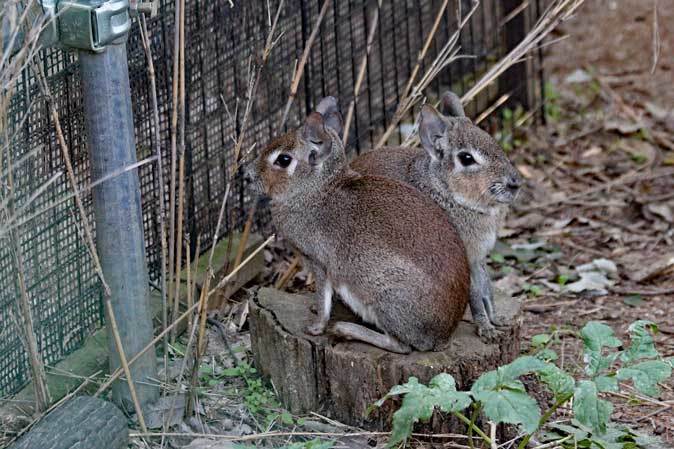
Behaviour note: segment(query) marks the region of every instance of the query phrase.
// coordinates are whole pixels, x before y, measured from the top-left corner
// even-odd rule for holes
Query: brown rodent
[[[255,181],[259,189],[271,199],[272,219],[277,229],[302,256],[315,275],[319,317],[306,331],[317,336],[326,330],[331,311],[333,291],[363,320],[376,326],[382,333],[354,323],[338,322],[331,327],[331,332],[348,339],[360,340],[393,352],[406,353],[413,349],[424,351],[436,349],[446,343],[462,316],[468,302],[470,287],[469,265],[463,244],[442,209],[411,186],[381,177],[359,175],[348,168],[341,140],[341,118],[334,98],[327,96],[306,119],[303,126],[276,139],[263,150],[255,163]]]
[[[387,147],[365,153],[355,158],[349,166],[362,175],[379,175],[410,184],[432,199],[445,210],[454,227],[449,232],[458,231],[466,248],[471,267],[471,289],[470,308],[479,334],[489,341],[502,335],[494,326],[503,324],[495,316],[493,304],[493,291],[485,260],[494,246],[498,230],[502,225],[509,205],[515,198],[522,183],[520,176],[505,155],[498,143],[488,134],[472,123],[465,115],[459,98],[449,91],[442,98],[444,116],[438,113],[433,107],[426,105],[422,108],[419,129],[422,148],[396,147]]]

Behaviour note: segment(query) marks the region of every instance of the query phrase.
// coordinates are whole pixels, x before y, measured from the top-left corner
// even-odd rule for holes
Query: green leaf
[[[670,364],[664,361],[658,360],[649,360],[627,367],[619,369],[616,376],[620,380],[632,380],[635,388],[642,393],[651,396],[659,396],[660,390],[657,384],[670,377],[672,373],[672,368]]]
[[[280,418],[281,422],[286,425],[292,425],[294,422],[293,418],[291,414],[287,412],[283,412],[282,414],[281,412]]]
[[[641,305],[645,302],[643,298],[639,295],[631,295],[624,298],[623,297],[623,302],[627,305],[632,307],[636,307]]]
[[[578,383],[574,393],[574,399],[573,408],[575,417],[580,423],[589,427],[596,433],[603,434],[606,430],[606,426],[609,420],[613,407],[611,403],[599,398],[597,388],[594,382],[586,380],[581,380]]]
[[[411,435],[413,426],[418,420],[427,421],[432,416],[434,405],[427,397],[427,392],[415,391],[406,394],[399,410],[394,413],[392,421],[393,427],[390,439],[388,443],[388,447],[392,447],[399,443],[404,441]],[[424,389],[428,390],[426,386],[421,385]]]
[[[640,359],[649,358],[654,358],[659,356],[657,349],[656,351],[652,333],[657,332],[657,326],[653,322],[645,320],[639,320],[631,324],[628,329],[631,339],[630,347],[621,355],[621,361],[629,363]]]
[[[590,432],[584,429],[580,428],[576,426],[558,423],[550,423],[547,427],[554,429],[565,435],[573,435],[576,442],[582,441],[590,436]]]
[[[605,324],[594,321],[589,321],[581,330],[581,336],[586,349],[597,351],[601,350],[604,347],[617,347],[621,345],[621,341],[615,337],[613,329]]]
[[[505,376],[514,379],[526,374],[535,373],[545,369],[549,365],[534,356],[521,356],[509,364],[499,368]]]
[[[597,376],[594,381],[599,392],[615,392],[619,391],[617,378],[613,376]]]
[[[502,254],[498,253],[494,253],[490,255],[492,262],[501,264],[505,263],[505,258]]]
[[[539,351],[535,354],[536,358],[547,362],[552,361],[554,361],[558,359],[558,355],[557,354],[554,350],[547,348],[546,348]]]
[[[551,391],[555,395],[555,400],[559,400],[574,393],[575,381],[572,376],[571,376],[556,366],[548,363],[547,366],[538,373],[540,379]]]
[[[404,395],[403,401],[399,410],[393,414],[393,430],[388,445],[391,447],[405,440],[411,433],[414,424],[419,421],[425,422],[431,418],[434,408],[438,407],[445,412],[456,412],[467,408],[472,402],[469,393],[457,391],[455,381],[450,374],[442,373],[434,377],[427,386],[419,383],[417,378],[411,376],[406,384],[394,386],[382,400],[378,401],[376,405],[381,406],[386,399],[393,396]]]
[[[586,365],[585,370],[587,374],[593,377],[600,374],[611,367],[615,362],[620,352],[614,352],[605,356],[601,353],[604,347],[614,348],[618,347],[622,344],[620,340],[615,337],[612,329],[608,326],[598,322],[590,321],[581,330],[581,335],[585,349],[585,359]]]
[[[538,427],[541,417],[540,410],[536,401],[523,391],[504,389],[490,391],[484,390],[474,395],[476,400],[482,403],[484,413],[489,419],[495,423],[501,423],[520,424],[527,433],[534,433]]]
[[[547,344],[551,341],[551,337],[552,338],[550,334],[547,334],[543,333],[545,334],[540,334],[534,335],[531,339],[531,345],[534,347],[539,347],[543,346]]]
[[[224,368],[220,374],[223,376],[230,377],[236,377],[241,375],[241,371],[239,368],[233,367],[235,368]]]
[[[600,351],[604,347],[611,347],[613,348],[618,347],[622,344],[621,341],[614,336],[614,331],[607,325],[594,321],[589,321],[581,330],[581,336],[586,350],[595,351]]]
[[[443,411],[448,413],[461,411],[467,408],[472,402],[470,395],[465,392],[460,392],[456,390],[456,386],[454,378],[450,375],[446,373],[442,373],[437,375],[430,381],[429,386],[433,389],[434,403]]]

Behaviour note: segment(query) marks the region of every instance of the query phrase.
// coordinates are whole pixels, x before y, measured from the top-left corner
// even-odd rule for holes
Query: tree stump
[[[252,348],[258,370],[271,381],[285,407],[293,413],[302,414],[315,411],[347,424],[376,431],[389,430],[392,413],[399,407],[390,401],[381,408],[373,410],[366,416],[367,409],[390,390],[392,386],[406,382],[412,375],[424,383],[443,371],[454,376],[459,389],[468,389],[482,373],[512,361],[520,352],[520,301],[496,295],[496,308],[498,315],[513,323],[498,343],[486,344],[479,339],[468,312],[454,333],[448,349],[438,352],[415,352],[405,355],[391,353],[363,343],[342,341],[328,335],[316,337],[305,334],[303,330],[316,316],[310,309],[314,301],[310,296],[295,295],[268,288],[261,288],[250,297],[250,327]],[[465,425],[453,419],[436,419],[430,424],[435,432],[464,432]],[[359,321],[348,309],[340,303],[333,309],[332,320]]]

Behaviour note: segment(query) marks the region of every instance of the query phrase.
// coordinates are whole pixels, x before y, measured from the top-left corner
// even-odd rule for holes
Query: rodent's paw
[[[491,321],[494,326],[501,327],[508,327],[512,325],[513,321],[514,320],[504,318],[502,317],[492,317]]]
[[[315,323],[310,325],[305,328],[305,333],[310,334],[308,335],[318,336],[324,334],[326,326],[326,323],[321,322],[317,322]]]
[[[477,332],[482,340],[488,343],[494,342],[499,339],[504,335],[504,332],[497,329],[490,323],[486,322],[477,323]]]

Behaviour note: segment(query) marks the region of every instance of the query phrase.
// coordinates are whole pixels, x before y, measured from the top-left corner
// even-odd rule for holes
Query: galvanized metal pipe
[[[138,171],[129,170],[98,185],[92,189],[96,228],[96,244],[105,279],[111,290],[111,300],[126,357],[130,359],[150,342],[153,336],[152,319],[149,297],[149,281],[146,263]],[[80,51],[79,56],[92,180],[99,179],[137,162],[128,72],[126,47],[123,43],[110,45],[102,53]],[[159,388],[151,385],[157,377],[157,366],[154,351],[148,351],[130,367],[142,409],[158,399]],[[113,385],[113,399],[119,405],[131,410],[132,403],[127,383],[120,380]],[[110,371],[117,369],[121,365],[109,327]]]

